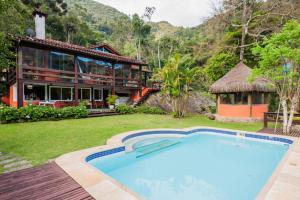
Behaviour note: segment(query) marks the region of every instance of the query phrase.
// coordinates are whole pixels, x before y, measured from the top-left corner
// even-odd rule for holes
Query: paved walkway
[[[0,199],[3,200],[51,200],[59,199],[62,200],[90,200],[94,199],[77,183],[69,176],[59,167],[54,163],[50,163],[41,166],[18,171],[19,172],[14,172],[0,175]]]
[[[6,173],[20,170],[32,167],[31,163],[28,161],[22,158],[12,154],[7,154],[0,152],[0,174],[2,173]]]

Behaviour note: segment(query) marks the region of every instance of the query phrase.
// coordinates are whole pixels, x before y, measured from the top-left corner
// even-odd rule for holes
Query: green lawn
[[[100,145],[105,144],[106,140],[115,135],[123,132],[140,129],[161,128],[180,128],[196,126],[206,126],[244,130],[251,131],[257,131],[262,127],[262,123],[225,123],[213,121],[201,116],[193,116],[182,119],[175,119],[170,116],[134,114],[135,115],[125,115],[104,117],[83,119],[58,121],[52,121],[17,124],[10,124],[0,125],[0,151],[11,153],[21,156],[30,161],[35,165],[38,165],[46,162],[63,154],[77,150]]]

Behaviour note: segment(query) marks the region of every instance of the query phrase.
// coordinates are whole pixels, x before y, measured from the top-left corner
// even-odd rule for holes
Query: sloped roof
[[[274,89],[271,85],[269,80],[262,78],[258,78],[254,80],[251,84],[248,80],[252,70],[242,62],[239,62],[234,68],[213,84],[210,88],[210,92],[213,93],[224,93],[245,92],[274,92]]]
[[[93,45],[89,47],[90,49],[101,48],[105,48],[114,54],[122,56],[121,55],[121,53],[120,53],[112,47],[109,45],[105,43],[101,43],[99,44]]]
[[[140,60],[136,60],[125,56],[122,56],[114,54],[97,51],[92,49],[77,45],[71,44],[66,42],[62,42],[57,40],[47,39],[40,39],[28,37],[14,37],[14,40],[19,42],[20,43],[25,43],[44,47],[53,48],[65,51],[69,51],[74,53],[78,53],[94,57],[102,58],[112,60],[116,62],[123,62],[131,64],[143,65],[147,65],[146,63]]]

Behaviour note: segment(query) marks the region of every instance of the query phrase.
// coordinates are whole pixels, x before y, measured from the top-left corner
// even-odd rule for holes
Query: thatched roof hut
[[[230,71],[220,79],[213,84],[210,88],[210,92],[214,94],[223,93],[227,93],[248,92],[274,92],[274,88],[271,85],[270,81],[267,80],[262,78],[255,79],[254,81],[250,83],[248,79],[250,77],[251,73],[252,70],[242,62],[240,62]]]

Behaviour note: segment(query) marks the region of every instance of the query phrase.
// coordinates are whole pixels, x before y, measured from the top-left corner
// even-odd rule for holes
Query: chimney
[[[36,38],[45,40],[45,21],[48,15],[47,14],[42,12],[40,7],[37,8],[36,7],[33,13],[33,14],[35,21],[35,26]]]

